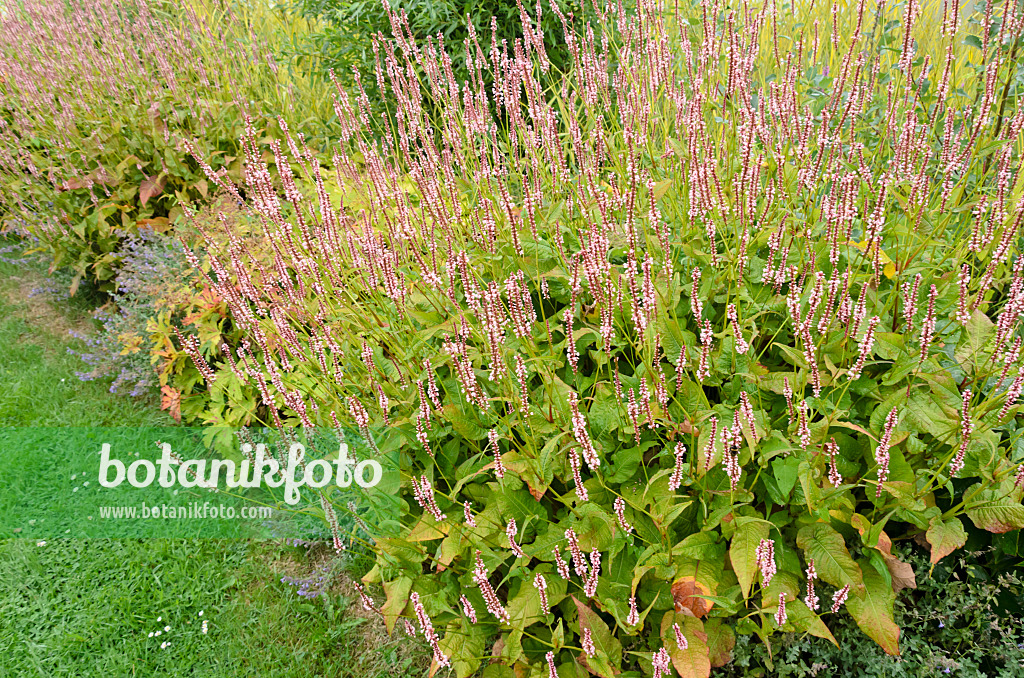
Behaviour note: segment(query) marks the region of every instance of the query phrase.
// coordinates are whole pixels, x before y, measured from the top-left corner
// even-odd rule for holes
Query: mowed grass
[[[132,540],[6,540],[0,541],[0,675],[4,678],[41,677],[110,678],[126,676],[295,677],[345,677],[423,675],[426,654],[407,639],[389,639],[377,619],[363,612],[342,569],[324,595],[314,599],[299,598],[294,587],[280,581],[283,576],[306,577],[324,560],[278,542],[166,539]],[[90,321],[84,301],[51,303],[30,292],[44,283],[40,268],[0,264],[0,395],[0,426],[162,426],[174,423],[153,402],[137,401],[112,395],[104,382],[81,382],[75,375],[82,363],[67,348],[80,348],[68,330],[89,331]],[[30,454],[31,450],[0,450],[0,454]]]

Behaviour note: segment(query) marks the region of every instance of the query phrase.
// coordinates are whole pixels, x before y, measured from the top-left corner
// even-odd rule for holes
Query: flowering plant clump
[[[393,38],[376,40],[377,85],[393,106],[380,131],[363,90],[335,95],[343,138],[327,164],[292,133],[270,144],[278,179],[272,178],[252,124],[245,131],[244,187],[199,164],[260,223],[272,252],[265,264],[232,239],[214,252],[207,280],[245,339],[236,346],[194,341],[185,347],[227,403],[244,387],[259,390],[259,416],[278,428],[353,425],[380,454],[399,454],[403,470],[402,521],[378,526],[375,565],[363,580],[382,583],[387,600],[375,607],[388,624],[422,631],[436,662],[464,678],[487,662],[493,675],[704,675],[729,661],[736,634],[755,636],[770,649],[779,633],[800,632],[835,644],[830,621],[847,614],[889,654],[901,651],[892,609],[898,590],[915,586],[915,571],[892,553],[892,539],[912,537],[929,546],[933,565],[966,543],[967,529],[998,534],[1024,527],[1019,412],[1024,274],[1019,140],[1024,114],[1010,95],[1023,19],[1010,5],[963,27],[957,3],[946,6],[938,54],[919,54],[914,34],[932,31],[913,2],[896,22],[865,7],[786,29],[774,2],[734,9],[711,0],[673,17],[660,4],[596,7],[593,24],[559,16],[574,63],[557,88],[541,86],[553,76],[533,17],[524,12],[523,39],[508,43],[471,32],[462,46],[472,77],[456,82],[443,44],[415,44],[402,13],[390,12]]]

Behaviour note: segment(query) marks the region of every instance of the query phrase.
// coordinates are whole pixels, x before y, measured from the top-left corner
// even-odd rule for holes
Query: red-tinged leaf
[[[869,565],[863,568],[863,590],[852,592],[846,604],[848,610],[860,628],[880,646],[887,654],[896,655],[900,654],[899,645],[900,630],[893,620],[893,608],[895,594],[889,584],[877,570]]]
[[[851,429],[863,434],[873,441],[877,442],[877,436],[861,426],[847,421],[835,421],[830,424],[830,426],[842,427]]]
[[[707,635],[707,642],[709,649],[709,656],[712,668],[724,666],[732,660],[732,651],[735,646],[735,635],[732,628],[721,619],[712,619],[705,624],[704,629]]]
[[[820,578],[831,585],[838,587],[849,585],[854,589],[859,589],[863,584],[861,569],[849,554],[842,536],[827,523],[820,522],[804,527],[799,531],[797,539],[798,546],[804,551],[807,558],[814,559],[816,569]]]
[[[894,593],[898,593],[905,588],[916,589],[916,576],[912,566],[900,560],[891,553],[892,541],[882,529],[879,534],[877,543],[874,547],[879,551],[892,578],[892,585]]]
[[[589,658],[582,654],[577,657],[578,661],[592,673],[607,678],[614,678],[616,671],[622,660],[622,645],[613,635],[608,626],[599,614],[573,596],[572,599],[576,606],[578,613],[579,634],[583,634],[583,628],[589,628],[597,651],[597,656]]]
[[[664,615],[661,627],[661,639],[672,660],[673,666],[682,678],[706,678],[710,676],[712,665],[707,635],[700,620],[686,613],[669,612]],[[677,646],[673,625],[678,623],[687,642],[687,647],[684,651]]]
[[[165,176],[162,174],[154,179],[147,179],[141,182],[139,190],[140,204],[144,207],[149,200],[163,192],[165,184]]]
[[[733,569],[739,582],[744,599],[749,598],[751,588],[758,571],[756,561],[756,550],[762,539],[767,539],[769,535],[770,523],[757,518],[742,516],[736,518],[736,529],[730,545],[729,556]]]
[[[967,534],[960,519],[956,517],[943,521],[940,517],[933,520],[926,533],[926,539],[931,548],[930,562],[934,565],[944,557],[966,544]]]

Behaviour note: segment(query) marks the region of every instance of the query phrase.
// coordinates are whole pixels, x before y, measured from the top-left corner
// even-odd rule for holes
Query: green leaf
[[[381,609],[385,619],[388,633],[392,633],[398,618],[402,613],[407,605],[413,581],[410,577],[401,576],[396,579],[384,583],[384,588],[387,599]]]
[[[587,658],[583,655],[591,669],[604,678],[614,678],[615,667],[620,667],[622,659],[622,646],[618,639],[614,637],[611,631],[599,614],[573,596],[572,597],[578,612],[578,631],[581,636],[584,628],[589,628],[597,651],[597,657]]]
[[[439,641],[440,648],[450,659],[457,678],[468,678],[478,670],[484,656],[487,637],[483,626],[471,623],[464,618],[459,621],[448,624],[444,638]]]
[[[795,485],[798,478],[798,469],[800,462],[799,458],[795,455],[782,459],[777,459],[773,460],[772,465],[773,475],[777,483],[778,490],[783,498],[787,497]]]
[[[836,587],[842,587],[848,585],[855,589],[863,588],[863,578],[861,569],[849,554],[842,536],[827,523],[819,522],[802,528],[798,534],[797,543],[808,559],[814,559],[816,569],[820,578]]]
[[[729,553],[729,558],[741,588],[744,599],[749,598],[751,587],[757,574],[756,555],[756,550],[762,539],[768,539],[771,524],[764,520],[751,517],[742,516],[736,518],[736,530],[732,538]]]
[[[999,534],[1009,532],[1016,529],[1024,528],[1024,506],[994,490],[985,490],[977,493],[967,505],[967,515],[978,528]]]
[[[522,631],[527,627],[534,623],[543,621],[545,617],[541,609],[539,594],[536,588],[532,585],[532,581],[523,578],[518,593],[508,602],[507,609],[510,619],[509,625],[516,630]]]
[[[896,655],[900,654],[899,645],[900,630],[893,620],[893,607],[895,596],[891,587],[874,567],[865,567],[863,577],[864,588],[860,591],[852,592],[847,602],[847,608],[859,627],[881,647],[887,654]]]
[[[975,309],[965,328],[965,341],[957,347],[954,354],[958,364],[964,369],[976,367],[982,360],[985,346],[995,332],[994,324],[985,313],[979,309]]]

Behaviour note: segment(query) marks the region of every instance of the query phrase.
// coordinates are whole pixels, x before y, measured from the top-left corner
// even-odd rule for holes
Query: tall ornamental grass
[[[901,652],[893,601],[925,575],[893,554],[893,540],[914,539],[927,547],[933,565],[965,545],[969,532],[1020,556],[1015,541],[999,537],[1024,527],[1024,452],[1019,421],[1024,280],[1018,51],[1024,18],[1015,4],[991,6],[968,24],[955,0],[939,8],[937,56],[920,48],[922,6],[857,5],[837,16],[834,32],[804,20],[779,33],[786,6],[707,3],[640,3],[635,12],[599,3],[592,24],[560,17],[573,68],[553,89],[538,16],[527,14],[522,39],[507,43],[472,31],[463,44],[415,43],[403,13],[389,12],[393,37],[374,41],[377,89],[387,92],[391,116],[375,117],[363,88],[335,95],[342,140],[328,155],[316,154],[292,133],[272,142],[273,179],[254,124],[246,130],[242,185],[212,170],[198,143],[191,147],[211,180],[244,204],[265,235],[264,257],[209,228],[214,258],[207,280],[245,338],[238,346],[189,339],[187,346],[217,399],[280,428],[353,425],[403,463],[401,523],[378,525],[369,582],[382,583],[386,598],[364,603],[432,648],[435,666],[488,676],[703,676],[728,661],[737,635],[752,636],[772,653],[783,633],[807,634],[833,644],[832,620],[847,614],[890,655]],[[448,49],[466,54],[470,79],[454,80]]]

